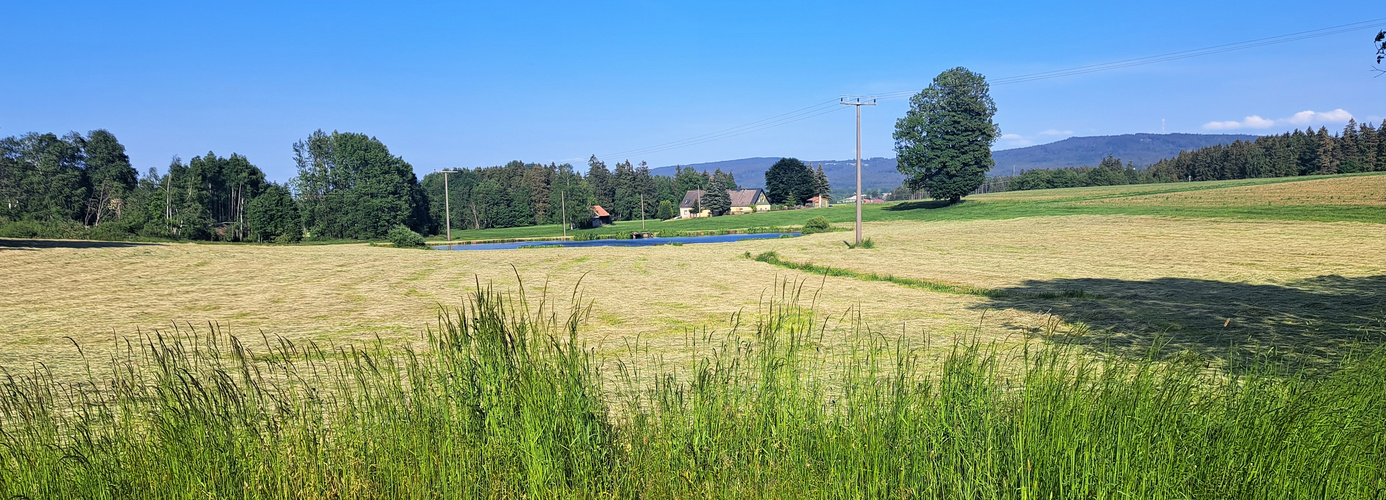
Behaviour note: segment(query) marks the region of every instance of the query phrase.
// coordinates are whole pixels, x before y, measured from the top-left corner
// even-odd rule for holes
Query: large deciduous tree
[[[707,180],[707,176],[691,167],[676,167],[676,173],[674,179],[674,186],[675,198],[680,199],[689,191],[704,189]]]
[[[928,87],[911,98],[909,112],[897,121],[894,135],[899,171],[907,176],[907,184],[912,188],[926,190],[932,198],[955,203],[979,187],[994,164],[990,149],[999,134],[999,127],[991,120],[997,109],[988,92],[988,85],[983,76],[958,66],[939,74]]]
[[[292,198],[288,188],[278,184],[270,183],[259,196],[250,201],[246,209],[245,217],[246,223],[249,227],[249,235],[257,241],[278,241],[282,242],[297,241],[302,236],[301,219],[296,202]]]
[[[137,172],[131,164],[124,146],[120,144],[114,135],[102,128],[90,132],[83,142],[83,147],[86,157],[86,171],[92,190],[87,206],[86,222],[91,225],[99,225],[108,213],[114,213],[116,219],[123,217],[126,198],[136,187]]]
[[[815,175],[813,171],[800,160],[793,158],[781,158],[765,172],[765,194],[773,204],[799,204],[814,196],[817,189]]]
[[[416,231],[426,230],[428,213],[427,201],[411,166],[401,158],[391,155],[387,147],[377,139],[358,133],[325,133],[319,130],[294,145],[298,174],[293,181],[296,192],[303,204],[305,224],[313,235],[337,238],[381,238],[396,225],[403,224]]]
[[[83,169],[85,157],[82,150],[82,137],[74,133],[61,138],[51,133],[30,133],[18,138],[10,137],[0,141],[0,199],[0,217],[16,220],[25,219],[53,222],[80,220],[87,202],[90,185]]]

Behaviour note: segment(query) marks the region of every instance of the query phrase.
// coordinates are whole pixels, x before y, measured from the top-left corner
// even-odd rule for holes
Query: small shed
[[[592,216],[591,226],[595,228],[607,225],[613,224],[612,215],[599,205],[591,206]]]

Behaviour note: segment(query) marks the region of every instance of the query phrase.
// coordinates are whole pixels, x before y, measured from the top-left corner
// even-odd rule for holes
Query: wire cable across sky
[[[994,79],[987,82],[992,86],[1000,86],[1100,72],[1198,57],[1347,33],[1374,26],[1386,20],[1386,18],[1377,18],[1358,22],[1237,42],[1102,63]],[[734,127],[661,144],[602,155],[598,157],[621,158],[636,155],[647,155],[717,141],[785,125],[844,110],[836,99],[822,102],[779,115]],[[876,94],[878,100],[905,99],[917,94],[919,90],[902,90]]]

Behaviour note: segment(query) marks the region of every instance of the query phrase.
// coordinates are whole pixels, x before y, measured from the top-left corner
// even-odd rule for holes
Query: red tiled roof
[[[608,217],[611,215],[604,209],[599,205],[593,205],[592,209],[595,215],[599,217]]]

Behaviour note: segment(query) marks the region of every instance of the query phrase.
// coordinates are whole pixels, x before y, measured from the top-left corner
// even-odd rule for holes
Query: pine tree
[[[1329,135],[1325,127],[1321,127],[1317,134],[1318,148],[1317,152],[1318,164],[1318,174],[1325,175],[1338,173],[1338,162],[1335,151],[1336,147],[1334,138]]]
[[[614,190],[612,185],[611,174],[605,163],[599,160],[594,154],[589,160],[589,169],[586,179],[593,190],[594,203],[606,207],[614,207],[613,200],[615,196]]]
[[[702,207],[708,210],[711,216],[718,216],[723,215],[730,209],[731,203],[730,196],[727,190],[727,186],[730,181],[725,174],[718,169],[711,176],[708,180],[708,184],[707,189],[702,198],[701,203]]]
[[[830,184],[821,164],[819,164],[814,173],[814,195],[821,198],[827,196],[831,189]]]

